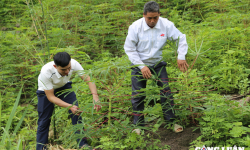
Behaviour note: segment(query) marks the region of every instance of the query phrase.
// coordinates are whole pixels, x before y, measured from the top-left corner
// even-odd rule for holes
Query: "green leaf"
[[[9,131],[10,126],[14,117],[18,104],[19,103],[22,91],[22,87],[23,88],[22,86],[19,92],[14,105],[8,120],[6,125],[4,129],[6,132],[4,132],[2,140],[2,144],[4,144],[6,136],[6,133],[10,132]]]
[[[23,148],[22,143],[22,139],[19,137],[17,148],[17,150],[22,150]]]
[[[234,137],[241,137],[243,133],[244,135],[246,132],[241,128],[243,127],[233,127],[233,128],[230,132],[231,136]]]
[[[27,106],[26,107],[21,119],[19,121],[15,128],[14,133],[13,131],[13,136],[14,136],[20,127],[22,123],[27,112],[28,108],[29,105]]]
[[[233,125],[240,126],[242,126],[242,122],[234,122]]]
[[[225,53],[232,54],[236,52],[232,50],[229,50]]]

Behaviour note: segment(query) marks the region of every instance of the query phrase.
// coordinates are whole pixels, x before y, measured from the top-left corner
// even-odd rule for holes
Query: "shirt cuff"
[[[178,55],[178,60],[185,60],[185,55]]]
[[[138,66],[139,69],[141,69],[146,66]]]

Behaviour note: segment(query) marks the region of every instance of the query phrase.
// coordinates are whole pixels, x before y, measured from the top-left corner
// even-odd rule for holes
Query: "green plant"
[[[16,99],[16,101],[10,115],[7,123],[5,127],[6,128],[1,128],[5,131],[4,132],[2,136],[1,147],[6,147],[6,149],[10,149],[13,145],[12,141],[13,139],[13,138],[17,132],[19,130],[22,123],[26,114],[27,110],[27,108],[18,123],[13,132],[10,129],[10,127],[12,123],[12,121],[14,117],[15,113],[17,109],[18,104],[20,99],[22,88],[21,88]],[[18,149],[22,149],[23,148],[19,146],[21,146],[20,143],[21,140],[19,136],[19,141],[17,147]]]
[[[238,104],[240,103],[229,100],[227,100],[221,96],[220,97],[216,94],[209,97],[207,102],[204,105],[203,116],[197,119],[199,122],[202,135],[196,140],[192,144],[196,146],[201,146],[202,144],[208,146],[218,146],[222,147],[235,145],[243,147],[248,147],[250,144],[244,141],[248,141],[249,137],[246,133],[250,131],[250,127],[248,126],[249,122],[247,118],[249,118],[249,104],[243,106],[244,100],[242,104]]]

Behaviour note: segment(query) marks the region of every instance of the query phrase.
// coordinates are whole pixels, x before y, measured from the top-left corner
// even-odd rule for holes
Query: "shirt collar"
[[[55,73],[57,77],[57,78],[61,78],[62,77],[55,67],[53,65],[54,70],[55,68]],[[55,65],[55,64],[54,63],[54,65]]]
[[[56,68],[56,73],[55,73],[57,77],[57,78],[61,78],[62,77],[58,71],[57,70]]]
[[[146,24],[145,18],[143,16],[143,28],[145,32],[147,30],[151,28]],[[158,20],[158,21],[155,27],[153,28],[160,29],[160,22],[159,24],[160,20],[160,16]]]

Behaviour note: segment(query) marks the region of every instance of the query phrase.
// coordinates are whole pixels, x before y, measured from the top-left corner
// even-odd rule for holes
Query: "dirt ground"
[[[189,150],[190,143],[196,139],[201,135],[200,130],[198,129],[194,131],[194,127],[188,127],[184,128],[183,132],[177,133],[173,132],[172,130],[165,128],[163,127],[165,126],[161,126],[158,131],[154,132],[156,133],[149,131],[145,131],[146,135],[149,133],[154,137],[152,138],[156,138],[161,140],[161,147],[164,147],[164,145],[168,145],[172,148],[169,150]]]

